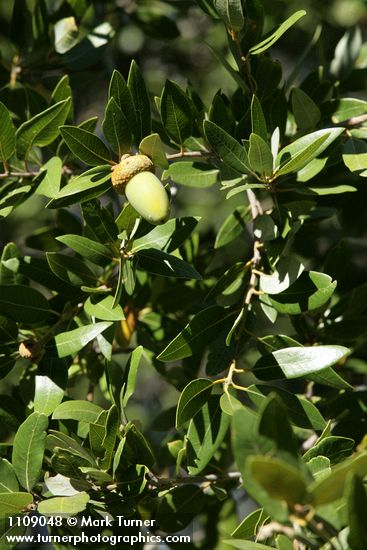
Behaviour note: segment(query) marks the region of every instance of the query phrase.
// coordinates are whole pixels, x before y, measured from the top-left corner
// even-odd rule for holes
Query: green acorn
[[[114,189],[119,193],[124,193],[132,206],[142,217],[150,223],[156,225],[166,222],[169,216],[170,210],[170,204],[168,196],[161,182],[154,174],[154,165],[150,158],[145,155],[139,154],[135,155],[124,155],[119,164],[113,167],[111,178]]]

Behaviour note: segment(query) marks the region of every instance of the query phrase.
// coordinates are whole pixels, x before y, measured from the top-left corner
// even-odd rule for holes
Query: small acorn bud
[[[168,219],[170,211],[170,202],[167,194],[161,182],[154,174],[154,166],[151,160],[145,155],[125,155],[121,158],[121,162],[113,168],[111,179],[114,189],[120,193],[124,192],[128,200],[134,209],[146,220],[150,223],[155,225],[164,223]]]
[[[42,348],[40,343],[32,339],[22,341],[19,345],[18,351],[19,353],[20,357],[32,360],[36,359],[40,354],[42,350]]]

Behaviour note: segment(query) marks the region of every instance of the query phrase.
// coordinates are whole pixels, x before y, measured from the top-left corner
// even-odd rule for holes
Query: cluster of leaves
[[[282,79],[282,67],[268,52],[305,13],[299,10],[275,29],[264,35],[264,11],[260,0],[201,0],[196,3],[215,21],[222,21],[231,60],[215,52],[237,86],[230,96],[218,89],[209,107],[191,85],[185,89],[169,79],[153,104],[137,62],[132,62],[126,79],[116,70],[112,73],[101,127],[96,117],[75,123],[72,86],[66,73],[48,93],[41,94],[22,80],[21,67],[26,54],[13,32],[19,50],[7,72],[10,83],[0,91],[0,216],[10,219],[23,203],[37,199],[54,215],[54,223],[25,237],[25,246],[11,241],[2,246],[0,269],[0,369],[1,377],[0,422],[3,431],[0,464],[1,541],[26,529],[19,524],[10,528],[7,516],[34,512],[47,516],[61,515],[155,518],[159,531],[177,533],[199,517],[205,548],[292,548],[294,539],[305,548],[366,549],[367,533],[363,515],[367,502],[363,479],[367,474],[365,360],[367,328],[366,282],[356,285],[344,273],[349,258],[345,243],[331,243],[329,234],[338,214],[355,194],[360,216],[364,179],[367,175],[367,102],[352,96],[364,88],[366,71],[358,56],[363,47],[360,29],[348,30],[336,46],[334,59],[303,77],[296,87]],[[192,216],[174,216],[162,226],[152,227],[111,189],[111,169],[123,154],[140,152],[151,157],[164,182],[182,194],[211,187],[235,206],[214,233],[200,232],[200,218]],[[105,23],[82,39],[76,22],[86,2],[68,2],[67,10],[54,14],[42,0],[37,0],[29,13],[24,2],[15,2],[13,29],[24,22],[37,56],[49,43],[53,25],[53,53],[63,68],[71,59],[89,62],[107,36]],[[160,411],[145,430],[128,409],[139,389],[139,376],[144,368],[177,392],[177,406]],[[325,236],[327,247],[323,257],[308,254],[304,242],[312,229]],[[241,486],[256,504],[244,519],[237,517]],[[78,527],[49,525],[52,533],[77,534]]]

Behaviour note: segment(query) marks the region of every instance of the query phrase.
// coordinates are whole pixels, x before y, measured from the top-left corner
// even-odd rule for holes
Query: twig
[[[24,178],[28,178],[37,176],[40,172],[38,171],[31,171],[17,172],[13,172],[9,171],[9,172],[0,173],[0,179],[5,179],[15,177]]]
[[[260,252],[261,242],[258,238],[254,238],[253,249],[253,256],[251,262],[252,267],[251,270],[251,275],[249,283],[247,292],[245,297],[244,304],[248,310],[248,308],[250,305],[253,295],[257,293],[256,286],[257,288],[258,274],[258,268],[261,262],[261,256]],[[247,189],[247,195],[252,216],[252,220],[254,221],[258,215],[262,215],[263,211],[262,207],[260,203],[257,199],[255,194],[251,189]]]
[[[181,485],[193,483],[206,483],[213,484],[228,481],[235,480],[241,482],[242,476],[240,472],[228,472],[226,475],[220,476],[213,474],[209,474],[205,476],[195,476],[179,477],[171,479],[167,478],[160,478],[156,480],[149,480],[153,485],[162,486],[170,485],[172,486],[177,485]]]
[[[210,151],[204,150],[202,151],[183,151],[178,153],[174,153],[166,155],[167,160],[170,162],[183,158],[196,158],[194,157],[203,158],[214,156]]]
[[[46,170],[42,169],[41,170],[35,171],[11,171],[9,170],[0,174],[0,180],[2,179],[13,178],[33,178],[39,175]],[[62,168],[62,174],[65,175],[77,175],[74,171],[69,168],[68,166],[64,165]]]

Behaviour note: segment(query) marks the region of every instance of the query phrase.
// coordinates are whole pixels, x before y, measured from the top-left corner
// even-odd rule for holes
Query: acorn
[[[119,193],[124,193],[126,197],[134,209],[146,220],[150,223],[156,225],[161,224],[166,222],[169,216],[170,210],[170,202],[166,191],[160,180],[154,173],[154,165],[150,158],[142,154],[135,155],[123,155],[119,164],[113,167],[111,178],[113,187]]]

